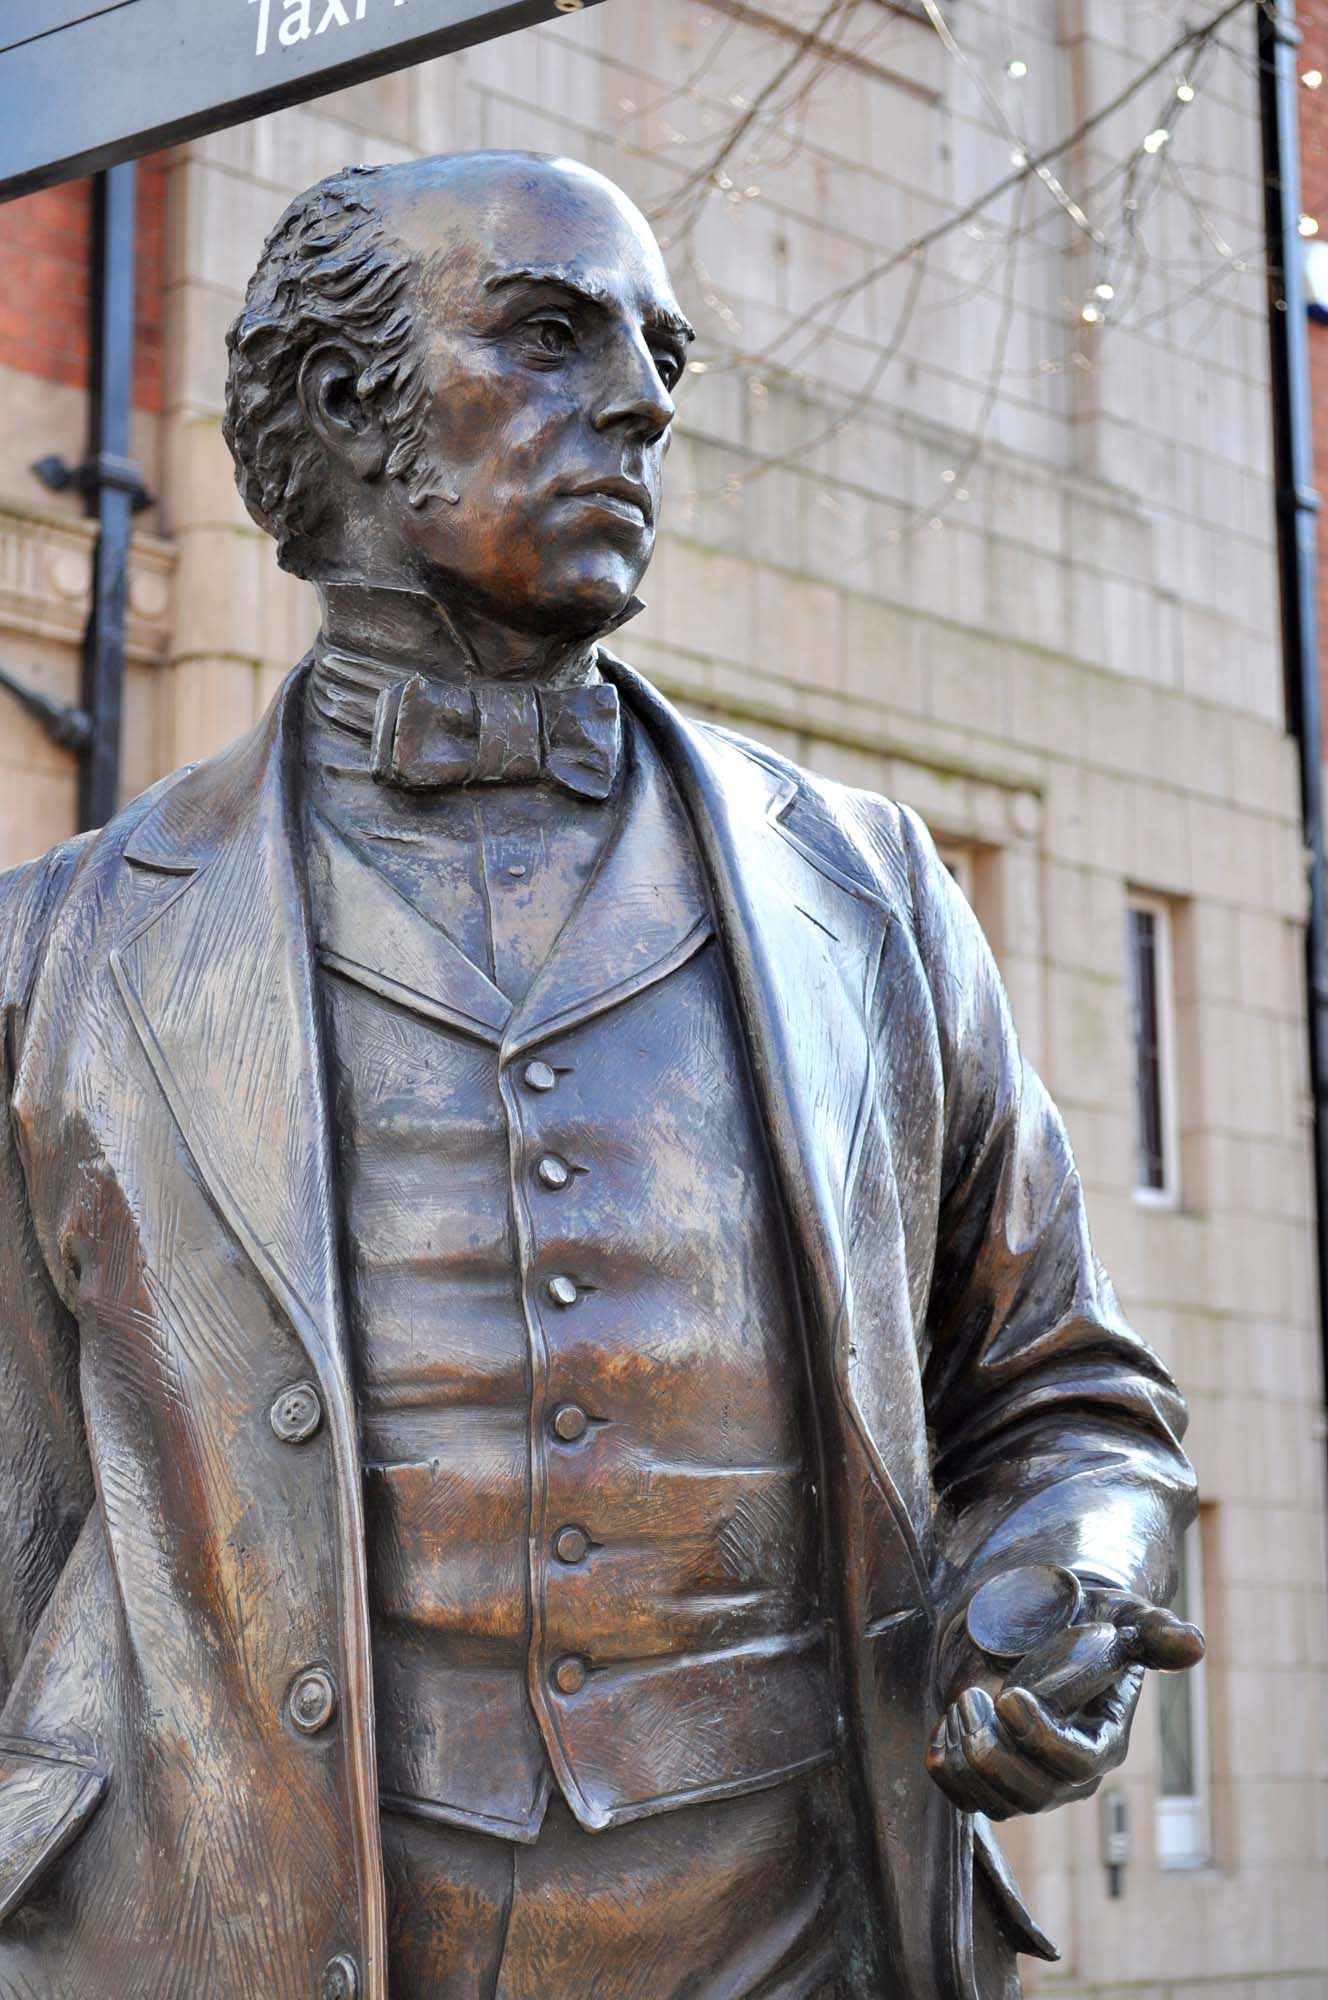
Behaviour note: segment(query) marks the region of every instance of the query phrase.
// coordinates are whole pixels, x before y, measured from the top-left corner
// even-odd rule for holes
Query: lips
[[[649,527],[653,522],[653,496],[645,485],[621,476],[611,475],[582,481],[564,489],[569,495],[602,506],[604,510],[626,520]]]

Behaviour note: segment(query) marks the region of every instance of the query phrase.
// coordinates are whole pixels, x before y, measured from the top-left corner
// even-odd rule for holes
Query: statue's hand
[[[1194,1665],[1203,1656],[1203,1636],[1165,1609],[1122,1591],[1095,1589],[1087,1593],[1086,1622],[1074,1624],[1017,1661],[995,1693],[977,1677],[952,1699],[933,1735],[926,1757],[929,1772],[956,1806],[1000,1820],[1018,1813],[1037,1813],[1092,1794],[1105,1776],[1123,1761],[1146,1668],[1177,1670]]]

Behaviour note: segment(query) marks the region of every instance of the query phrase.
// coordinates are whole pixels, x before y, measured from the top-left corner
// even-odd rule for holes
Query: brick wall
[[[0,206],[0,364],[47,381],[74,387],[86,386],[90,351],[89,320],[91,276],[91,185],[83,179]],[[140,168],[138,209],[137,342],[135,396],[137,406],[157,413],[161,407],[165,171],[162,157],[147,159]]]
[[[1318,88],[1299,91],[1303,211],[1320,222],[1320,235],[1328,241],[1328,80]],[[1317,482],[1321,491],[1328,485],[1328,325],[1310,324],[1309,337],[1314,436]],[[1299,0],[1298,18],[1305,40],[1298,60],[1301,73],[1317,70],[1328,78],[1328,0]],[[1319,529],[1319,616],[1322,641],[1328,644],[1328,516],[1321,514]],[[1325,725],[1325,749],[1328,753],[1328,725]]]

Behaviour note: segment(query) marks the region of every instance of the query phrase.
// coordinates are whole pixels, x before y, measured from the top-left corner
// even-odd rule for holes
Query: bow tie
[[[374,781],[411,791],[428,792],[464,785],[550,781],[585,798],[604,799],[612,788],[622,750],[618,692],[604,683],[561,689],[541,689],[497,683],[445,684],[417,674],[384,690],[377,699],[372,732],[371,770]]]

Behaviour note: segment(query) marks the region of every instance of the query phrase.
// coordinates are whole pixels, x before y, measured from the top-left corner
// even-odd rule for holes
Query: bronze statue
[[[322,633],[253,735],[137,799],[112,823],[0,881],[3,1125],[0,1129],[0,1997],[12,2000],[1008,2000],[1018,1951],[1053,1956],[1002,1863],[989,1821],[1086,1796],[1123,1757],[1144,1668],[1192,1662],[1202,1641],[1164,1610],[1193,1493],[1177,1390],[1124,1320],[1092,1252],[1062,1123],[1018,1053],[1000,980],[972,915],[910,812],[812,776],[731,732],[686,720],[603,643],[637,606],[689,331],[644,220],[601,176],[563,160],[482,154],[340,173],[296,200],[269,239],[231,340],[227,435],[250,512],[322,594]]]

